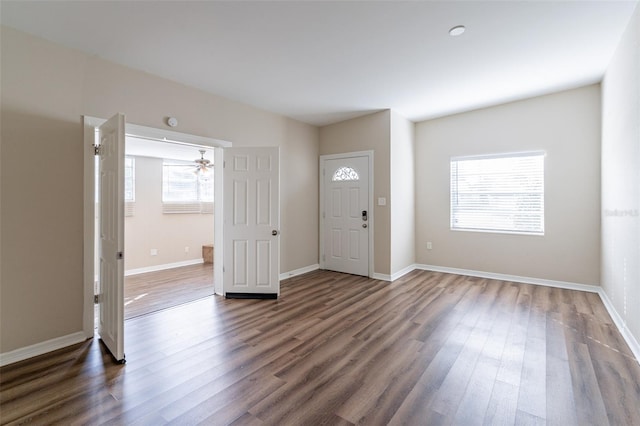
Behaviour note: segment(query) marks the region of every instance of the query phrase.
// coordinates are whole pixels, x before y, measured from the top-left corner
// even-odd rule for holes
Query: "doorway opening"
[[[214,204],[213,163],[216,150],[229,146],[229,142],[126,123],[125,128],[124,198],[124,269],[125,273],[123,299],[126,319],[191,301],[219,292],[214,282],[213,245],[215,223],[213,211]],[[94,304],[102,292],[100,288],[99,266],[95,263],[99,251],[100,207],[98,202],[100,189],[95,174],[98,157],[93,154],[97,128],[106,120],[85,116],[85,233],[85,304],[84,329],[87,337],[93,336],[95,327],[99,322],[96,318]],[[202,165],[204,161],[209,170],[196,170],[196,165]],[[189,187],[197,198],[190,198]],[[187,197],[179,198],[184,193],[186,188]],[[202,178],[203,171],[208,175]],[[150,210],[155,216],[151,219]]]
[[[213,269],[213,251],[214,229],[213,211],[214,195],[214,153],[210,147],[141,137],[127,134],[125,138],[125,166],[124,271],[124,320],[193,301],[214,294]]]
[[[181,142],[158,140],[127,135],[125,139],[125,156],[135,165],[129,186],[125,177],[125,198],[130,195],[129,187],[135,191],[134,201],[125,204],[125,247],[124,310],[125,320],[199,299],[214,294],[212,249],[214,237],[213,205],[214,201],[213,150],[209,147]],[[200,168],[196,160],[207,159],[209,167]]]

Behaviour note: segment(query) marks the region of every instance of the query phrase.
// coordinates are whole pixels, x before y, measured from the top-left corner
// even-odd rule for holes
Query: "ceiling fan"
[[[213,163],[209,160],[204,158],[204,155],[206,151],[206,150],[201,149],[203,150],[199,150],[201,156],[202,157],[194,160],[196,164],[196,169],[193,173],[199,174],[197,173],[208,174],[209,173],[209,169],[213,167]]]

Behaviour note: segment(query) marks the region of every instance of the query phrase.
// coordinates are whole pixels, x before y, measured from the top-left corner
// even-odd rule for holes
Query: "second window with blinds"
[[[536,235],[544,235],[544,152],[525,152],[520,153],[485,156],[463,157],[453,157],[450,161],[450,186],[451,206],[450,217],[452,230],[510,233]]]
[[[213,214],[214,190],[213,179],[213,175],[212,171],[207,173],[197,172],[193,163],[170,160],[163,160],[163,167],[162,194],[163,213],[168,214],[192,214],[196,213],[207,214]]]

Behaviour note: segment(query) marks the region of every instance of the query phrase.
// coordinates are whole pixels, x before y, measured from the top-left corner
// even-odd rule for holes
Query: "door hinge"
[[[101,145],[94,145],[96,144],[92,145],[94,150],[94,155],[97,156],[101,155],[102,150],[101,149]]]
[[[226,161],[223,161],[223,168],[226,168]]]
[[[323,167],[322,172],[323,176],[325,176],[326,175],[325,170]]]
[[[323,210],[322,215],[323,220],[325,217],[325,213]]]
[[[95,295],[94,296],[94,304],[99,304],[99,295],[97,294]]]

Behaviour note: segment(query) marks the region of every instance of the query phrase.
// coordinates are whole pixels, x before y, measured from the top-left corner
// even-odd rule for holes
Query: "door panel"
[[[367,156],[324,160],[324,195],[324,242],[323,265],[325,269],[354,274],[368,276],[369,272],[369,208],[369,160]],[[363,211],[368,212],[365,217]]]
[[[359,251],[360,247],[359,241],[361,232],[360,230],[355,230],[351,229],[349,232],[349,244],[350,254],[349,256],[350,260],[356,261],[360,260],[360,255]]]
[[[256,242],[256,287],[268,287],[270,284],[270,267],[271,263],[270,259],[271,249],[271,241],[262,240]]]
[[[362,207],[360,203],[360,187],[353,187],[349,189],[349,214],[350,218],[354,219],[358,219],[361,215]]]
[[[100,292],[98,297],[99,309],[98,333],[101,339],[117,361],[124,362],[124,292],[123,288],[124,278],[123,252],[124,238],[124,139],[125,117],[121,115],[116,115],[100,126],[100,156],[99,165],[100,187],[99,191],[100,215],[100,247],[99,251],[100,271]]]
[[[341,201],[342,203],[342,188],[331,188],[332,196],[332,202],[330,210],[333,218],[340,219],[342,216]]]
[[[225,148],[224,153],[223,191],[224,195],[224,228],[223,243],[225,248],[224,253],[223,292],[228,297],[277,296],[279,291],[279,148]]]
[[[233,184],[234,187],[233,192],[233,202],[234,204],[233,209],[234,225],[248,225],[247,221],[248,211],[248,200],[247,181],[234,181]]]

